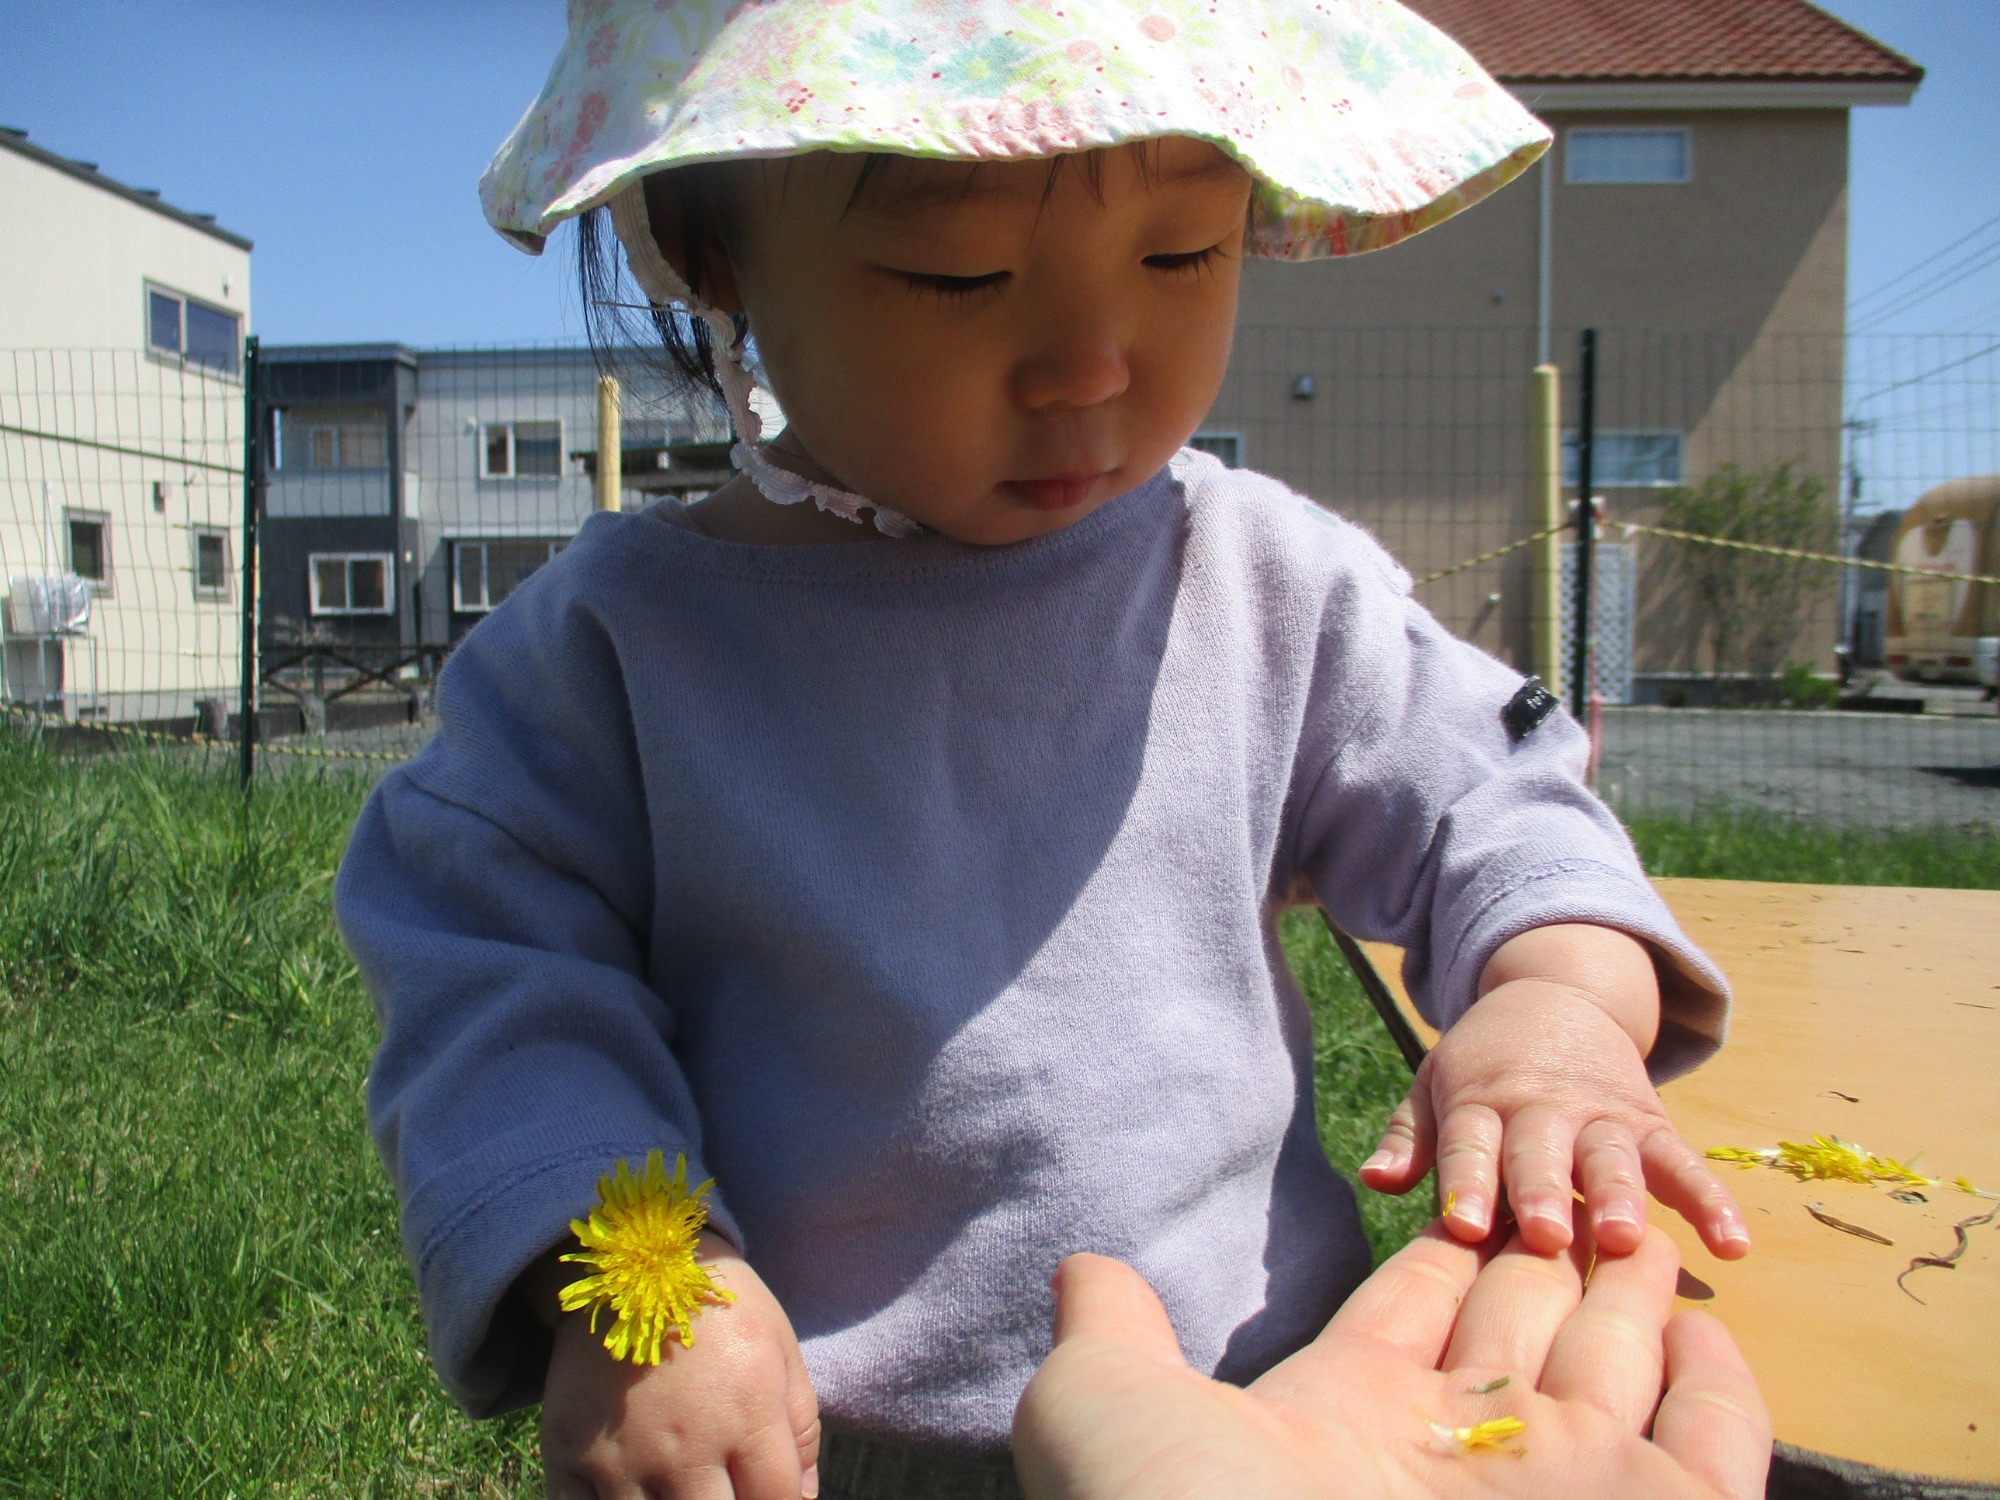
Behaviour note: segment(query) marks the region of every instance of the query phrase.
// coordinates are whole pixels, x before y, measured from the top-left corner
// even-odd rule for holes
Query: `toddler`
[[[540,1400],[552,1497],[811,1495],[824,1415],[828,1465],[876,1494],[999,1494],[1013,1406],[1048,1345],[1048,1275],[1076,1250],[1125,1259],[1158,1289],[1194,1367],[1241,1383],[1309,1340],[1369,1267],[1352,1195],[1316,1140],[1309,1019],[1274,936],[1283,906],[1316,898],[1351,932],[1405,947],[1410,988],[1444,1033],[1362,1178],[1401,1193],[1436,1165],[1450,1232],[1481,1240],[1506,1202],[1538,1250],[1570,1242],[1574,1187],[1601,1248],[1638,1246],[1648,1185],[1724,1256],[1748,1248],[1738,1211],[1668,1124],[1651,1082],[1700,1061],[1720,1040],[1727,992],[1648,887],[1615,820],[1580,784],[1584,740],[1568,718],[1522,712],[1520,675],[1446,634],[1370,537],[1278,484],[1184,449],[1224,378],[1243,256],[1307,257],[1380,248],[1449,216],[1524,170],[1548,135],[1445,37],[1387,0],[758,0],[571,0],[568,47],[482,186],[492,222],[526,246],[599,207],[678,357],[728,400],[742,475],[703,501],[601,516],[464,640],[439,681],[439,733],[369,801],[341,871],[336,905],[384,1027],[368,1093],[442,1381],[476,1415]],[[700,1260],[726,1292],[654,1366],[615,1362],[586,1313],[558,1314],[571,1230],[610,1165],[658,1150],[714,1184]],[[789,425],[761,446],[746,371],[751,344]],[[613,248],[586,217],[585,254]]]

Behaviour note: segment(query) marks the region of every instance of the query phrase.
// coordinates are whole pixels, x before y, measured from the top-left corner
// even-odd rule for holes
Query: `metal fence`
[[[1315,329],[1242,327],[1228,380],[1195,442],[1231,462],[1263,470],[1369,527],[1416,577],[1418,597],[1461,636],[1563,689],[1594,729],[1598,787],[1622,808],[1685,814],[1717,807],[1877,828],[2000,824],[2000,717],[1976,677],[1977,636],[1999,632],[2000,523],[1963,504],[1967,520],[1899,530],[1899,517],[1938,487],[2000,472],[2000,343],[1988,338],[1815,338],[1600,329],[1586,383],[1580,329],[1556,340],[1561,368],[1538,380],[1530,330]],[[0,354],[0,574],[8,585],[5,700],[13,718],[77,732],[255,742],[258,766],[385,763],[412,752],[429,730],[429,684],[450,648],[601,507],[698,496],[728,478],[726,417],[635,352],[607,386],[590,351],[569,345],[430,350],[374,345],[252,348],[240,378],[120,354]],[[1933,660],[1905,660],[1923,622],[1975,638]],[[1585,535],[1576,501],[1587,470],[1597,524]]]

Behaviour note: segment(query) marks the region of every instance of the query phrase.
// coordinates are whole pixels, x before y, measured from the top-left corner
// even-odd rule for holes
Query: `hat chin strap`
[[[861,525],[864,511],[872,512],[874,528],[885,535],[901,538],[921,531],[919,524],[860,495],[815,481],[774,466],[758,446],[763,423],[751,404],[753,381],[746,364],[747,320],[734,319],[695,296],[660,252],[651,229],[642,182],[637,180],[609,201],[613,225],[636,283],[656,308],[666,309],[677,303],[708,326],[712,347],[724,353],[714,368],[739,439],[731,448],[732,461],[767,499],[782,506],[811,501],[818,509]]]

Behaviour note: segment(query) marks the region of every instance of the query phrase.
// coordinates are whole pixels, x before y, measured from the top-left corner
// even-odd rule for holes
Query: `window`
[[[1691,177],[1691,133],[1685,128],[1669,129],[1571,129],[1565,133],[1565,181],[1570,184],[1611,184],[1686,183]]]
[[[67,568],[70,573],[91,581],[93,597],[103,598],[111,596],[112,572],[109,517],[102,513],[70,510],[65,512],[67,550]]]
[[[1236,433],[1198,432],[1189,439],[1188,446],[1195,450],[1215,456],[1228,468],[1239,468],[1242,464],[1242,435]]]
[[[281,427],[281,467],[288,470],[383,469],[387,468],[387,419],[380,409],[367,407],[345,408],[294,409]]]
[[[240,317],[234,313],[167,290],[147,287],[147,324],[149,349],[156,354],[232,375],[240,369]]]
[[[341,615],[388,614],[392,611],[390,588],[393,563],[392,554],[322,554],[312,554],[309,559],[310,612],[314,615]]]
[[[502,603],[529,575],[556,555],[564,545],[561,541],[540,538],[453,542],[453,608],[460,612],[485,612]]]
[[[193,533],[193,595],[199,601],[226,601],[230,596],[231,581],[230,554],[230,540],[227,532],[202,530]]]
[[[1667,487],[1684,482],[1684,435],[1674,431],[1601,431],[1595,434],[1593,453],[1593,488],[1637,487]],[[1577,433],[1570,429],[1563,434],[1563,483],[1574,486],[1581,480]]]
[[[488,424],[482,430],[482,478],[554,478],[561,474],[561,426],[557,421],[520,421]]]

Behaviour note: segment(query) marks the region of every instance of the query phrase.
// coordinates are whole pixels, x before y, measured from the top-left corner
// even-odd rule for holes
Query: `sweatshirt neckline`
[[[1175,479],[1167,467],[1072,525],[1047,535],[995,546],[978,546],[931,534],[867,542],[763,545],[717,539],[665,515],[643,512],[620,518],[619,534],[643,536],[647,545],[675,555],[675,563],[724,576],[779,581],[858,583],[905,580],[928,576],[993,575],[1055,566],[1170,503]]]

